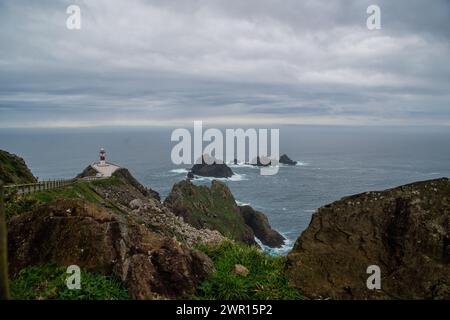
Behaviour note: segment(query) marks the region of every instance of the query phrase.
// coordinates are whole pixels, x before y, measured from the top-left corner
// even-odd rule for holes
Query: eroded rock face
[[[256,237],[265,245],[271,247],[279,248],[284,244],[285,238],[275,230],[271,227],[267,217],[262,213],[253,209],[252,207],[248,206],[240,206],[239,208],[240,212],[243,217],[245,222],[253,231]]]
[[[165,200],[163,204],[175,214],[183,218],[185,222],[198,229],[205,228],[218,231],[223,235],[237,241],[252,245],[256,245],[253,232],[246,224],[240,213],[233,196],[227,186],[217,181],[213,181],[210,188],[206,186],[197,186],[188,180],[184,180],[174,185],[171,192]]]
[[[288,256],[287,272],[291,282],[308,297],[315,298],[361,299],[372,298],[433,299],[450,299],[450,181],[444,178],[436,180],[415,183],[381,192],[369,192],[341,199],[316,211],[309,226],[297,241],[293,249]],[[378,265],[381,270],[381,290],[368,290],[366,284],[369,274],[365,273],[370,265]]]
[[[8,227],[8,246],[11,277],[26,266],[53,262],[62,266],[77,265],[83,268],[108,274],[115,273],[122,281],[133,298],[142,299],[158,296],[169,297],[181,297],[193,293],[197,284],[213,269],[212,261],[204,254],[189,249],[174,239],[151,232],[144,226],[135,222],[131,216],[122,216],[110,213],[104,209],[80,200],[61,200],[52,204],[41,207],[36,211],[11,218]]]

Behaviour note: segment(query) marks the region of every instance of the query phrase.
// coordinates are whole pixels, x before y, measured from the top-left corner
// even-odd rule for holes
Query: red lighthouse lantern
[[[106,163],[106,153],[103,147],[102,149],[101,147],[99,155],[100,159],[100,165],[105,165]]]

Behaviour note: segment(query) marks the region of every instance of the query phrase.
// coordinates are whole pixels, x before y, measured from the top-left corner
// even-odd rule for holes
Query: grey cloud
[[[168,123],[196,118],[250,121],[307,122],[324,122],[347,123],[352,116],[359,125],[377,118],[377,123],[396,121],[401,124],[450,124],[450,21],[450,2],[443,0],[430,2],[417,0],[380,1],[270,0],[227,1],[223,0],[163,1],[46,1],[0,1],[0,115],[0,127],[48,125],[49,119],[58,125],[107,124]],[[82,31],[70,31],[65,28],[65,8],[75,2],[82,10]],[[375,2],[382,8],[382,31],[368,31],[365,26],[367,6]]]

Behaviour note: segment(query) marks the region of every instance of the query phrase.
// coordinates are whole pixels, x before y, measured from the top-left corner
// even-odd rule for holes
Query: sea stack
[[[291,159],[285,154],[284,154],[280,157],[279,162],[279,163],[287,165],[296,165],[297,163],[297,161],[294,161]]]
[[[228,178],[234,175],[233,171],[225,164],[223,162],[213,158],[208,155],[203,155],[201,164],[196,164],[192,167],[190,172],[192,177],[194,175],[206,177],[221,178]]]

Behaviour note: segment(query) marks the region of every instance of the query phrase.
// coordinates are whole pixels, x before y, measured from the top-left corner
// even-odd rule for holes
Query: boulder
[[[400,299],[450,299],[450,181],[445,178],[415,183],[380,192],[369,192],[345,198],[320,208],[314,213],[310,224],[297,241],[287,258],[287,273],[291,283],[302,291],[305,296],[313,298],[358,299],[389,298]],[[368,267],[373,265],[379,266],[381,273],[381,290],[369,290],[366,283],[369,276]]]
[[[245,206],[240,206],[239,208],[240,212],[243,217],[245,222],[253,231],[256,237],[266,246],[279,248],[284,244],[285,238],[275,230],[271,227],[267,217],[262,213],[253,209],[253,208],[247,205]]]
[[[135,199],[131,201],[130,200],[129,207],[134,210],[139,209],[141,209],[144,205],[143,201],[140,199]]]
[[[100,272],[104,274],[115,274],[125,285],[132,297],[138,299],[152,298],[161,296],[169,298],[184,297],[193,294],[198,283],[204,279],[213,268],[212,261],[205,255],[197,251],[189,249],[174,239],[152,232],[129,216],[112,214],[102,208],[81,200],[60,200],[54,203],[40,207],[32,212],[13,217],[8,224],[8,247],[11,278],[23,268],[51,262],[62,266],[77,265],[86,270]]]
[[[279,163],[287,165],[296,165],[297,163],[297,161],[294,161],[291,159],[285,154],[284,154],[280,157],[279,162]]]

